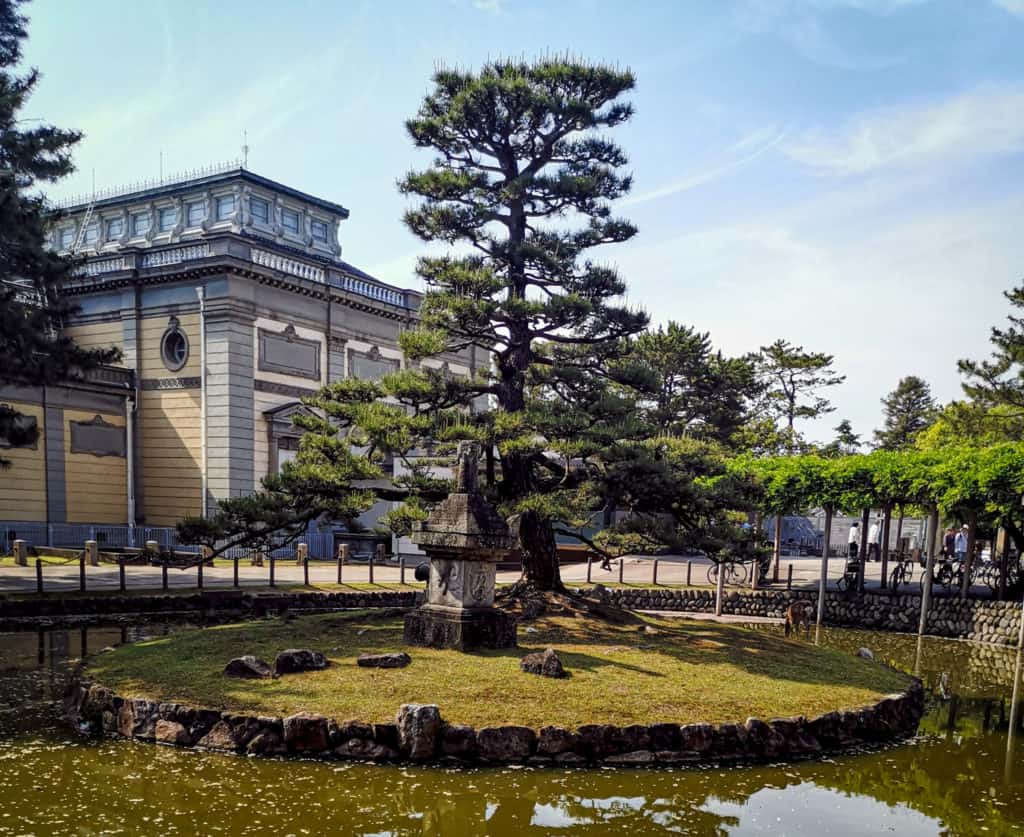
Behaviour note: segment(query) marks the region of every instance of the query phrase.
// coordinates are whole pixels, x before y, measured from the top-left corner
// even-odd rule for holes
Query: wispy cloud
[[[472,5],[477,9],[492,14],[500,14],[504,9],[504,0],[473,0]]]
[[[993,0],[995,5],[1014,15],[1024,17],[1024,0]]]
[[[772,131],[758,131],[743,138],[728,149],[732,153],[747,151],[743,156],[735,158],[703,171],[694,173],[644,192],[633,195],[620,202],[619,206],[631,206],[666,197],[692,189],[719,179],[750,163],[781,143],[785,137],[785,131]]]
[[[940,103],[912,108],[901,107],[882,110],[859,118],[837,133],[808,135],[784,144],[783,149],[791,158],[822,171],[843,175],[860,174],[887,168],[912,166],[941,159],[1016,152],[1024,149],[1024,88],[1008,89],[987,88],[960,95]]]

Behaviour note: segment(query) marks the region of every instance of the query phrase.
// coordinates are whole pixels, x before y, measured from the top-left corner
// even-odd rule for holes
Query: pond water
[[[897,747],[849,754],[827,760],[752,768],[618,769],[438,769],[250,759],[118,741],[78,739],[60,720],[59,704],[70,661],[89,651],[171,628],[139,627],[0,634],[0,835],[191,835],[195,834],[256,835],[564,835],[653,834],[732,835],[995,835],[1024,833],[1024,747],[1021,743],[1021,706],[1012,712],[1011,689],[1021,663],[1016,651],[959,642],[840,630],[824,631],[820,642],[852,651],[863,645],[904,670],[918,672],[935,694],[917,740]]]

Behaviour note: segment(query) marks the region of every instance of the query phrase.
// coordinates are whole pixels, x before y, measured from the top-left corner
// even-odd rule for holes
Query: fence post
[[[589,585],[591,582],[591,575],[593,556],[588,554],[587,559],[586,581]]]
[[[692,560],[687,560],[687,566],[686,583],[687,587],[691,586],[692,570]]]
[[[624,558],[620,557],[619,562],[619,583],[622,584],[624,579]]]
[[[792,588],[793,568],[793,564],[789,562],[788,566],[786,588],[789,592]]]
[[[657,579],[658,573],[659,559],[655,557],[653,561],[652,580],[652,585],[656,587],[658,583]]]
[[[126,591],[126,575],[124,559],[119,557],[118,561],[119,571],[119,590],[122,592]]]
[[[84,544],[84,552],[90,566],[99,566],[99,561],[98,546],[96,540],[87,540]]]
[[[400,575],[400,585],[405,585],[405,558],[401,556],[399,561]]]
[[[37,589],[37,594],[43,595],[43,591],[42,559],[37,557],[35,562]]]
[[[275,557],[271,551],[269,558],[269,586],[274,588],[275,584]]]
[[[86,592],[86,562],[85,553],[83,552],[79,557],[79,587],[81,592]]]
[[[717,566],[716,583],[715,613],[716,617],[722,614],[724,579],[724,570],[720,562]]]
[[[302,563],[303,569],[303,580],[304,586],[309,586],[309,573],[308,554],[304,554]]]
[[[163,591],[168,589],[168,567],[165,561],[161,563],[161,567],[162,573],[161,572],[162,587]]]
[[[237,588],[239,585],[239,559],[237,553],[233,558],[233,586]]]
[[[19,566],[27,566],[27,551],[24,539],[17,539],[13,541],[13,552],[15,564]]]
[[[203,571],[205,561],[202,555],[197,565],[197,589],[203,589],[204,584],[204,580]]]

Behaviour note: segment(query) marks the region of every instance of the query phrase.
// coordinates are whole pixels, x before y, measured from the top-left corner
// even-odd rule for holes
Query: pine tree
[[[666,434],[713,440],[728,445],[735,445],[737,433],[747,420],[751,403],[760,390],[752,360],[746,357],[730,358],[713,349],[709,334],[670,321],[667,326],[645,332],[630,343],[633,359],[652,374],[652,390],[640,397],[649,425]]]
[[[1001,415],[1010,418],[1024,416],[1024,317],[1012,312],[1007,316],[1010,325],[1004,329],[992,327],[990,341],[994,347],[992,359],[983,361],[959,360],[959,371],[969,379],[962,386],[966,395],[984,407],[1002,407]],[[1014,310],[1024,309],[1024,284],[1003,293]]]
[[[68,307],[59,292],[71,275],[72,263],[46,248],[47,228],[53,219],[38,188],[43,184],[53,182],[72,172],[71,150],[81,134],[46,125],[23,128],[18,116],[39,80],[38,70],[30,69],[20,76],[15,70],[20,61],[27,20],[19,11],[20,0],[0,0],[0,382],[40,385],[73,378],[98,365],[118,359],[117,351],[85,351],[59,332]],[[36,439],[37,429],[9,407],[0,405],[0,437],[13,445],[30,444]]]
[[[634,110],[619,98],[635,85],[631,72],[568,60],[546,59],[531,63],[495,60],[476,73],[442,69],[434,75],[434,87],[407,128],[416,145],[437,153],[431,168],[409,174],[399,183],[402,191],[423,201],[404,216],[408,227],[425,241],[460,247],[445,256],[420,258],[418,271],[430,288],[421,309],[422,327],[403,336],[403,349],[414,358],[475,346],[493,357],[493,373],[475,386],[475,394],[493,398],[502,432],[497,441],[500,473],[494,487],[504,508],[516,520],[526,579],[541,590],[560,587],[553,527],[567,512],[555,490],[563,476],[550,460],[558,441],[578,433],[577,457],[587,453],[586,435],[604,423],[594,412],[609,403],[604,383],[625,339],[645,327],[647,316],[618,302],[626,287],[613,268],[593,262],[587,254],[595,247],[628,241],[637,231],[630,223],[612,216],[611,201],[628,193],[632,178],[619,172],[627,160],[619,147],[599,133],[628,121]]]
[[[937,415],[937,405],[931,395],[928,383],[916,376],[907,376],[900,380],[896,388],[881,400],[883,407],[883,427],[874,432],[875,447],[887,450],[901,450],[912,446],[918,435],[934,421]]]
[[[763,415],[781,424],[782,441],[785,452],[796,453],[803,444],[802,437],[796,427],[796,421],[815,419],[834,410],[829,400],[819,394],[820,390],[841,384],[846,378],[832,370],[834,357],[828,354],[807,352],[800,346],[794,346],[782,339],[761,348],[758,360],[759,373],[764,386],[762,409]]]
[[[837,457],[851,455],[858,453],[862,445],[859,435],[853,431],[852,423],[847,419],[843,419],[834,429],[836,435],[834,439],[822,449],[822,454],[829,457]]]

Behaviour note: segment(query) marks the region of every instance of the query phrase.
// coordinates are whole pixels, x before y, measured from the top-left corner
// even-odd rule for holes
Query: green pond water
[[[904,670],[918,672],[935,694],[917,740],[900,746],[804,763],[747,768],[698,767],[681,769],[437,769],[256,759],[208,754],[130,742],[82,740],[62,724],[58,709],[70,661],[87,651],[174,628],[147,626],[0,635],[0,835],[308,835],[632,835],[668,833],[702,835],[995,835],[1024,833],[1024,747],[1021,743],[1021,706],[1013,713],[1012,687],[1021,662],[1016,652],[967,643],[837,630],[823,632],[820,642],[852,651],[863,645]]]

